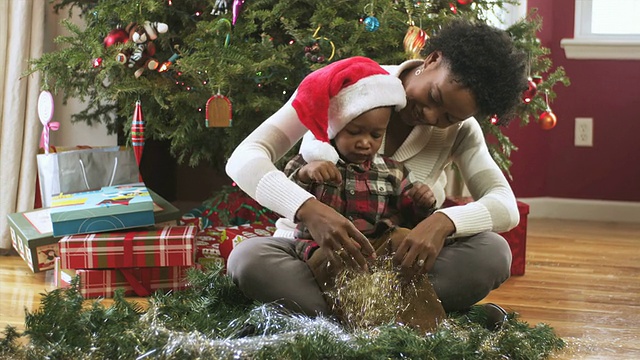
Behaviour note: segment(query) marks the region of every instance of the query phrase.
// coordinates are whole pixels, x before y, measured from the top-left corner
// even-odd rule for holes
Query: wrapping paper
[[[507,232],[500,233],[507,241],[511,249],[512,255],[511,275],[519,276],[525,274],[526,256],[527,219],[530,209],[529,205],[523,202],[517,201],[517,204],[520,215],[520,223],[514,228]],[[443,207],[458,205],[463,205],[473,200],[468,197],[448,197],[445,201]]]
[[[79,289],[84,298],[113,297],[116,288],[124,288],[126,296],[140,296],[145,297],[159,290],[170,291],[176,291],[184,289],[187,285],[186,272],[190,267],[184,267],[180,266],[170,267],[129,268],[115,269],[65,269],[61,267],[61,261],[56,260],[55,273],[56,286],[61,288],[70,286],[71,282],[75,276],[79,276]]]
[[[52,205],[50,212],[54,236],[60,236],[78,234],[85,234],[154,225],[154,204],[148,190],[143,183],[132,184],[104,187],[100,190],[68,194],[61,194],[52,198]]]
[[[272,224],[255,223],[229,227],[212,227],[199,231],[196,237],[196,258],[198,263],[202,264],[213,261],[221,261],[225,263],[234,247],[241,242],[251,238],[272,236],[276,229]]]
[[[126,231],[66,236],[59,241],[61,265],[63,269],[102,269],[109,268],[142,267],[191,266],[195,263],[195,244],[196,226],[166,226],[161,228],[139,231]]]

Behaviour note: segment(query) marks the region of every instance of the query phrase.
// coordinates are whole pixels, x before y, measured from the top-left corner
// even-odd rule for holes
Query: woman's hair
[[[506,125],[512,116],[515,108],[521,101],[522,92],[527,88],[527,57],[525,53],[515,48],[512,40],[507,32],[483,23],[474,23],[457,18],[440,30],[438,34],[430,39],[424,49],[427,54],[437,51],[441,52],[446,63],[450,68],[453,78],[472,91],[479,108],[479,117],[497,115],[500,125]]]

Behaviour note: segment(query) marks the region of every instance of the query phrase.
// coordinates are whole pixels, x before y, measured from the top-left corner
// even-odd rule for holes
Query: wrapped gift
[[[155,221],[153,211],[153,201],[147,189],[143,183],[104,187],[100,190],[68,194],[61,194],[52,198],[52,206],[50,211],[54,237],[58,236],[93,233],[153,225]]]
[[[527,218],[529,213],[529,205],[523,202],[517,201],[517,204],[520,216],[519,224],[514,228],[507,232],[499,233],[508,241],[512,255],[511,275],[524,275],[525,271],[526,257]],[[459,205],[463,205],[469,202],[473,201],[473,199],[469,197],[461,197],[457,198],[449,197],[444,202],[443,207]]]
[[[54,238],[52,230],[49,209],[40,209],[38,210],[19,213],[13,213],[8,215],[8,221],[13,246],[34,273],[40,272],[54,268],[54,258],[59,255],[58,238]]]
[[[200,206],[191,210],[183,215],[180,224],[195,224],[201,229],[212,227],[225,226],[234,226],[253,223],[275,224],[276,220],[281,217],[272,211],[262,206],[236,186],[223,186],[223,188],[216,194],[214,198]]]
[[[61,261],[55,260],[55,277],[56,287],[69,287],[74,277],[79,276],[79,290],[84,298],[113,297],[116,288],[123,288],[125,295],[146,297],[159,290],[168,291],[175,291],[184,289],[187,285],[186,272],[190,267],[183,266],[109,269],[66,269],[61,266]]]
[[[153,206],[154,220],[156,225],[161,223],[165,223],[174,225],[178,225],[178,221],[180,220],[181,216],[180,210],[169,202],[153,191],[154,190],[149,189],[149,193],[153,201]]]
[[[166,226],[161,228],[146,229],[141,231],[123,231],[103,233],[64,236],[59,242],[61,263],[63,269],[95,269],[137,267],[192,266],[195,262],[195,244],[196,226]]]
[[[527,226],[527,220],[529,212],[529,205],[519,201],[517,203],[520,216],[520,220],[518,225],[510,231],[502,233],[500,234],[508,241],[512,254],[511,275],[524,275],[526,262],[526,248]]]
[[[199,231],[196,237],[196,258],[198,263],[203,264],[213,261],[223,262],[225,263],[234,247],[242,241],[255,237],[265,237],[272,236],[276,229],[272,224],[254,223],[229,227],[212,227]]]

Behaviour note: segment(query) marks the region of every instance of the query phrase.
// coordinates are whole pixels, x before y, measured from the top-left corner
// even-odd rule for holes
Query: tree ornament
[[[138,99],[135,104],[134,112],[132,120],[131,133],[131,137],[134,154],[139,168],[140,166],[141,160],[144,147],[145,143],[145,123],[143,115],[141,108],[141,103]],[[142,176],[143,175],[139,174],[139,179],[142,183]]]
[[[537,86],[535,82],[533,81],[531,77],[529,77],[528,80],[528,87],[523,93],[522,98],[525,103],[529,104],[535,95],[536,95],[537,91]]]
[[[404,48],[406,53],[411,59],[415,59],[420,57],[420,52],[425,45],[429,37],[424,30],[419,27],[412,25],[410,25],[404,38],[403,43]]]
[[[134,74],[136,78],[142,75],[145,69],[154,70],[158,68],[158,61],[152,58],[155,54],[156,50],[153,40],[157,39],[158,35],[168,31],[168,25],[160,22],[153,22],[145,21],[143,24],[131,23],[127,26],[129,33],[129,39],[135,43],[134,50],[128,54],[118,54],[117,60],[122,61],[123,55],[127,57],[126,66],[133,69],[136,69]]]
[[[540,127],[544,130],[549,130],[555,127],[556,123],[557,123],[557,119],[556,115],[552,112],[550,108],[547,108],[544,112],[540,114],[539,119],[539,123]]]
[[[457,0],[458,4],[463,5],[467,5],[472,3],[474,1],[472,0]]]
[[[449,4],[449,8],[450,10],[453,14],[457,14],[457,8],[455,4],[455,3],[450,2]]]
[[[100,67],[102,63],[102,58],[98,57],[99,58],[95,58],[92,62],[93,67],[96,68]]]
[[[232,106],[229,99],[218,91],[218,93],[209,98],[206,104],[206,118],[205,125],[208,127],[230,127],[232,124]]]
[[[365,18],[363,22],[365,26],[365,30],[370,32],[374,32],[375,31],[379,28],[380,24],[379,20],[374,16],[367,16],[369,17]]]
[[[216,15],[216,16],[220,15],[225,14],[228,12],[229,4],[230,1],[226,0],[216,0],[212,10],[211,15]]]
[[[38,97],[37,108],[38,114],[40,121],[43,126],[40,143],[40,148],[44,149],[45,154],[49,153],[50,134],[50,130],[57,131],[61,123],[57,122],[52,122],[54,107],[54,102],[52,94],[48,91],[42,91]]]
[[[548,95],[548,91],[545,91],[545,101],[547,106],[545,111],[539,115],[539,123],[540,127],[544,130],[549,130],[555,127],[557,122],[557,117],[552,111],[549,105]]]
[[[327,61],[331,61],[335,54],[335,46],[332,41],[325,37],[319,37],[318,34],[322,26],[318,26],[313,35],[311,42],[307,44],[309,45],[304,47],[305,57],[308,61],[315,63],[323,63]],[[331,52],[328,57],[322,53],[323,47],[321,46],[321,42],[326,44],[328,43],[331,47]]]
[[[531,77],[532,81],[539,87],[540,83],[541,85],[543,81],[543,77],[539,75],[535,75]]]
[[[221,18],[223,19],[219,19],[216,23],[216,35],[220,35],[221,30],[225,32],[225,36],[224,47],[228,47],[230,43],[231,37],[232,26],[231,22],[227,19],[225,18]]]
[[[368,16],[363,20],[363,23],[365,27],[365,30],[369,32],[373,32],[377,30],[379,28],[380,24],[379,20],[374,16],[373,7],[373,3],[372,3],[365,5],[365,13],[367,13],[367,7],[370,7],[371,9]]]
[[[244,4],[245,0],[233,0],[232,13],[232,25],[235,25],[236,22],[240,12],[241,12],[243,4]]]
[[[121,28],[117,28],[112,30],[108,33],[108,34],[104,39],[103,43],[105,47],[106,48],[118,43],[126,43],[129,39],[129,33],[125,30]]]
[[[497,124],[499,120],[496,114],[495,114],[490,117],[490,122],[492,125],[496,125]]]

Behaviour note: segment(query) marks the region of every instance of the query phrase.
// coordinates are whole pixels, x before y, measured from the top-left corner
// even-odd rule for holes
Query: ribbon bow
[[[56,131],[60,128],[60,123],[58,122],[49,122],[45,124],[43,124],[43,130],[41,135],[40,144],[40,148],[44,148],[45,154],[49,154],[49,143],[50,131]]]

